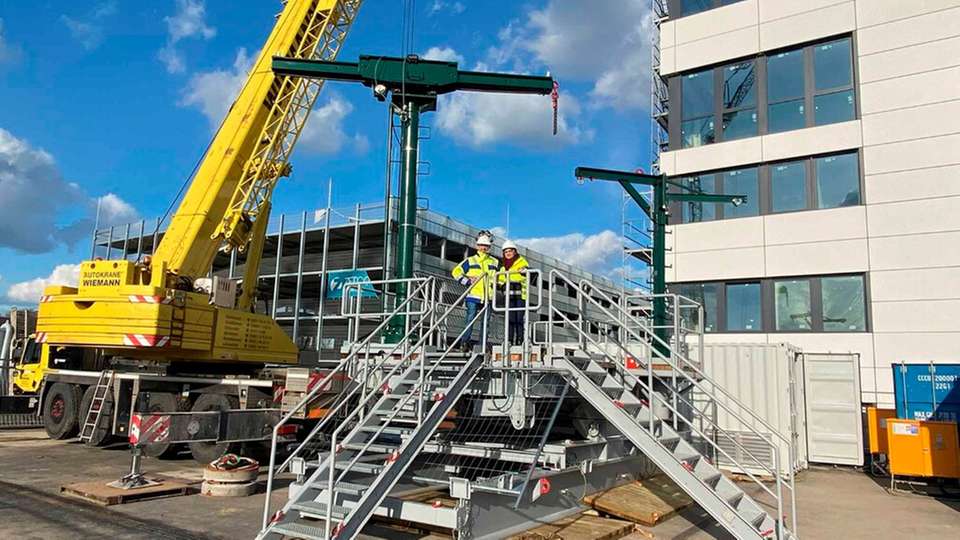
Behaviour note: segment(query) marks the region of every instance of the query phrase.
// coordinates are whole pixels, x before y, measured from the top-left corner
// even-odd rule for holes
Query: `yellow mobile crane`
[[[289,158],[324,81],[275,74],[270,68],[273,55],[320,60],[334,60],[357,14],[362,0],[287,0],[240,93],[212,141],[153,255],[136,262],[125,260],[94,260],[82,262],[78,287],[47,286],[40,301],[36,336],[13,375],[17,391],[39,395],[48,433],[57,439],[73,435],[91,415],[85,405],[112,387],[113,424],[105,428],[95,422],[94,444],[111,434],[126,434],[125,409],[182,410],[186,398],[195,411],[235,407],[245,395],[248,407],[263,407],[270,396],[270,379],[257,379],[257,369],[267,364],[297,364],[298,348],[270,317],[251,312],[270,209],[271,194],[278,180],[290,174]],[[206,277],[218,250],[246,252],[246,261],[241,283]],[[235,380],[247,380],[246,391],[265,386],[252,400],[248,392],[240,392]]]

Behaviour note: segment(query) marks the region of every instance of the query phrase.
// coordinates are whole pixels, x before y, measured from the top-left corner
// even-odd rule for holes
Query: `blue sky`
[[[203,151],[273,23],[281,3],[271,0],[42,1],[1,3],[0,8],[0,235],[0,304],[30,304],[44,284],[73,278],[76,263],[89,255],[90,230],[98,199],[103,219],[115,224],[161,215]],[[460,94],[442,99],[439,111],[423,118],[433,135],[422,144],[422,158],[432,164],[419,189],[431,208],[480,227],[504,227],[509,203],[511,237],[593,269],[608,271],[619,263],[620,195],[613,185],[575,183],[571,172],[577,164],[632,169],[649,163],[649,17],[645,0],[535,0],[524,2],[422,0],[415,3],[413,53],[459,61],[462,68],[543,74],[549,70],[561,83],[559,136],[552,136],[549,97]],[[273,211],[293,212],[325,205],[327,178],[333,178],[335,206],[382,200],[386,109],[362,85],[327,83],[293,158],[294,174],[277,186]],[[366,0],[338,59],[353,60],[360,54],[401,55],[404,1]]]

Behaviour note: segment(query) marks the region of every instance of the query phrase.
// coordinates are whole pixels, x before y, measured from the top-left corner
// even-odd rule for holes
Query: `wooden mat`
[[[553,523],[541,525],[518,535],[513,536],[508,540],[615,540],[628,535],[634,530],[634,524],[629,522],[589,515],[579,515],[566,518]]]
[[[652,526],[670,517],[680,510],[691,504],[692,500],[668,478],[661,474],[652,478],[623,485],[587,496],[583,501],[599,512],[648,526]]]

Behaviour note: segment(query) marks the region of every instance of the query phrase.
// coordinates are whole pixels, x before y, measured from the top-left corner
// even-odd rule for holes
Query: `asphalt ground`
[[[76,442],[50,441],[40,429],[0,430],[0,538],[36,539],[87,538],[142,539],[252,539],[259,529],[264,493],[244,498],[211,498],[197,494],[104,507],[60,495],[61,484],[98,480],[109,481],[123,476],[130,468],[130,452],[122,445],[102,449],[90,448]],[[875,479],[857,470],[817,468],[800,473],[797,482],[801,539],[935,539],[960,538],[960,501],[887,493],[885,479]],[[703,539],[728,537],[695,505],[655,527],[632,534],[630,539]],[[201,478],[200,468],[187,456],[172,460],[144,459],[144,471],[196,482]],[[407,534],[380,526],[368,526],[366,538],[419,538],[418,534]],[[271,494],[275,509],[281,505],[286,494],[283,484]]]

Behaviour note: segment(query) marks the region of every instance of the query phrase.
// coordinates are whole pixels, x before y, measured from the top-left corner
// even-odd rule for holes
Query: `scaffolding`
[[[329,290],[331,280],[353,276],[376,281],[391,278],[392,256],[396,248],[396,219],[385,220],[385,204],[358,204],[346,207],[331,207],[273,216],[269,225],[261,261],[255,311],[272,316],[297,344],[301,351],[302,363],[310,365],[315,358],[336,359],[348,332],[348,320],[341,313],[340,296]],[[419,208],[413,271],[417,277],[435,277],[448,298],[455,298],[462,289],[450,276],[450,270],[467,256],[480,229],[426,208]],[[158,219],[142,221],[99,229],[93,234],[92,258],[137,260],[151,253],[165,232]],[[619,289],[611,280],[574,267],[553,257],[520,247],[532,267],[561,270],[580,279],[589,279],[613,292]],[[230,255],[218,254],[208,275],[238,279],[242,277],[245,269],[245,255],[234,250]],[[376,287],[372,294],[391,302],[392,291]],[[576,313],[572,292],[570,301],[561,307],[568,313]],[[453,324],[464,324],[465,312],[452,315]],[[494,241],[494,253],[499,254],[502,237]],[[534,315],[540,322],[547,319],[546,311]],[[396,216],[396,201],[393,197],[390,216]],[[364,309],[373,309],[374,302],[367,302]],[[551,284],[543,283],[548,291]]]

